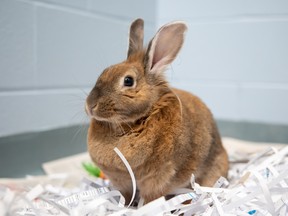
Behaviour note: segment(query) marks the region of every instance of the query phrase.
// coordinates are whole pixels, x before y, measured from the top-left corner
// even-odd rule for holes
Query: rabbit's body
[[[211,187],[220,176],[227,176],[228,164],[227,155],[222,145],[218,131],[211,112],[199,98],[187,92],[172,88],[168,85],[163,76],[164,66],[171,62],[179,51],[183,41],[183,32],[187,27],[182,23],[174,23],[162,28],[150,43],[147,50],[142,49],[141,43],[141,20],[137,20],[131,25],[130,36],[130,44],[127,60],[104,70],[87,99],[86,108],[87,113],[92,117],[88,133],[88,149],[92,159],[103,171],[115,187],[119,189],[129,201],[132,191],[132,184],[128,171],[119,157],[113,149],[117,147],[128,161],[135,175],[140,195],[147,202],[167,194],[176,188],[189,186],[192,173],[196,176],[196,182]],[[170,56],[162,52],[161,42],[155,43],[162,37],[167,38],[174,35],[177,46],[168,48]],[[161,52],[157,53],[159,48]]]

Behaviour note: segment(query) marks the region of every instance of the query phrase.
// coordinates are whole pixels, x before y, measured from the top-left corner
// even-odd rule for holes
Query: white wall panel
[[[30,88],[34,86],[35,80],[34,65],[35,61],[34,42],[35,44],[34,31],[34,9],[32,4],[21,2],[17,2],[9,0],[1,0],[0,5],[0,89]]]
[[[236,17],[244,15],[256,15],[260,16],[271,15],[282,15],[288,13],[288,1],[284,0],[252,0],[220,0],[216,1],[212,0],[177,0],[179,1],[171,0],[158,0],[158,17],[161,19],[172,19],[176,18],[180,19],[201,18],[211,18],[232,17]]]
[[[248,121],[264,123],[268,122],[270,123],[287,125],[288,119],[287,110],[288,112],[288,88],[286,84],[285,86],[279,85],[275,86],[262,84],[244,84],[241,89],[239,100],[240,101],[241,115],[241,119]]]
[[[89,0],[89,6],[90,10],[104,15],[109,15],[118,20],[121,19],[132,20],[140,17],[142,18],[147,22],[154,23],[156,19],[156,16],[158,12],[157,1],[153,0],[138,1],[132,0],[120,0],[122,1],[114,0],[104,0],[106,1],[98,0]]]
[[[59,6],[64,6],[64,7],[66,6],[70,8],[81,9],[85,9],[83,10],[87,9],[88,5],[88,0],[37,0],[38,3],[43,3]]]
[[[186,40],[183,48],[180,54],[181,64],[174,76],[184,76],[193,79],[201,79],[226,80],[242,82],[288,82],[288,73],[286,72],[288,67],[288,44],[287,40],[288,30],[288,22],[255,22],[251,23],[217,23],[206,25],[197,25],[189,24],[189,29],[186,36]]]
[[[128,23],[122,22],[115,20],[109,20],[95,16],[83,14],[77,14],[60,10],[39,7],[37,10],[37,30],[38,36],[37,47],[38,59],[37,63],[38,79],[38,86],[42,86],[50,87],[85,86],[94,84],[98,76],[102,71],[107,66],[123,60],[126,56],[127,45]]]
[[[41,131],[51,129],[53,128],[66,127],[70,125],[81,124],[87,123],[88,119],[84,111],[85,94],[76,90],[70,89],[66,90],[52,89],[54,90],[27,91],[3,93],[0,93],[1,120],[0,129],[0,136],[3,136],[21,133],[29,131]]]

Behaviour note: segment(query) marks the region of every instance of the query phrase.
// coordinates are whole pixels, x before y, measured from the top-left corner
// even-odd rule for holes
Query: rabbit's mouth
[[[108,122],[113,124],[115,123],[117,124],[121,123],[125,123],[134,122],[135,120],[130,118],[129,116],[123,115],[119,113],[111,111],[107,111],[107,112],[99,114],[93,114],[91,117],[98,121]]]
[[[100,121],[110,122],[112,123],[116,121],[119,122],[124,122],[124,121],[129,118],[123,113],[125,113],[123,110],[114,108],[115,109],[105,109],[97,104],[90,106],[86,103],[85,108],[86,113],[90,118],[94,118],[95,120]]]
[[[90,118],[93,118],[99,121],[109,121],[114,114],[109,111],[102,111],[104,110],[100,111],[99,109],[99,105],[97,104],[96,104],[92,106],[89,106],[86,102],[85,109],[85,110],[87,114]]]

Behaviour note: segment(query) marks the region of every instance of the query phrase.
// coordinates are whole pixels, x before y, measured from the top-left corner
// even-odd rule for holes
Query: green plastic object
[[[101,177],[102,173],[100,169],[101,168],[99,168],[92,163],[88,162],[83,162],[82,165],[85,170],[91,175],[97,177]]]

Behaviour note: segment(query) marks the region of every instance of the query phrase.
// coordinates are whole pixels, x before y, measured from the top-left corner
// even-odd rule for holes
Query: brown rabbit
[[[228,159],[211,112],[199,98],[187,92],[170,87],[164,77],[164,70],[176,57],[184,41],[184,34],[187,28],[183,22],[175,22],[169,23],[161,27],[149,44],[147,49],[143,49],[143,20],[137,19],[131,24],[128,54],[127,59],[123,62],[106,68],[98,79],[95,86],[87,97],[86,106],[86,112],[91,117],[91,121],[88,133],[88,149],[92,159],[103,171],[113,184],[125,197],[127,202],[131,199],[132,185],[129,174],[122,161],[113,149],[117,147],[128,161],[135,175],[140,195],[147,203],[174,190],[179,187],[188,187],[192,172],[194,174],[198,183],[205,186],[212,186],[219,177],[227,175],[228,165]]]

